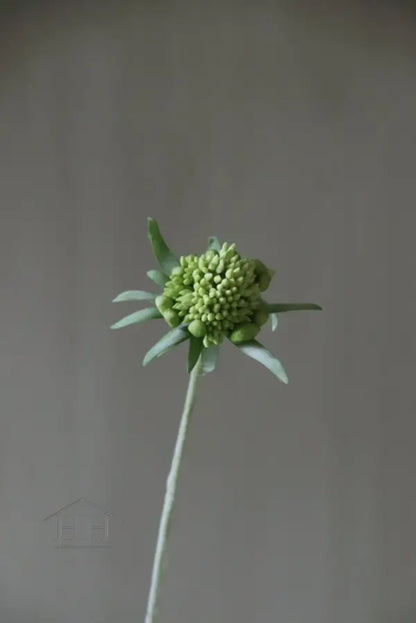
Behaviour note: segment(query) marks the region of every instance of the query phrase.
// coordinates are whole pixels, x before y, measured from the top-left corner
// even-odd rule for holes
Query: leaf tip
[[[151,217],[147,217],[147,233],[150,240],[153,234],[153,230],[155,225],[155,220]]]

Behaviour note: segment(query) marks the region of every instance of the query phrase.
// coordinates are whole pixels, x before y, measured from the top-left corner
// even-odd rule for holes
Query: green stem
[[[178,476],[181,464],[186,436],[195,400],[197,382],[201,369],[201,358],[199,358],[190,375],[186,396],[170,470],[166,484],[166,489],[162,512],[160,520],[155,552],[146,614],[145,623],[154,623],[155,619],[160,589],[161,577],[168,537],[168,531],[174,505]]]

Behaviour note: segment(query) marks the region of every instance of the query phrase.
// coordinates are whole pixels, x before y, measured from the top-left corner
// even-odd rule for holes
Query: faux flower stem
[[[195,400],[197,383],[201,370],[201,359],[200,357],[190,374],[186,396],[170,470],[166,484],[166,489],[156,545],[149,593],[146,614],[145,623],[154,623],[157,609],[162,573],[168,538],[169,527],[172,515],[174,505],[177,486],[178,476],[181,464],[187,432]]]

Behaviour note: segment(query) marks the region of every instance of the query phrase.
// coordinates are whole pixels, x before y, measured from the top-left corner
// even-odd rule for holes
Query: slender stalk
[[[176,442],[169,474],[167,479],[165,495],[157,539],[152,572],[151,581],[146,612],[145,623],[154,623],[155,619],[166,547],[168,538],[168,531],[174,505],[178,476],[181,464],[186,436],[195,400],[197,382],[201,367],[201,357],[190,374],[188,386]]]

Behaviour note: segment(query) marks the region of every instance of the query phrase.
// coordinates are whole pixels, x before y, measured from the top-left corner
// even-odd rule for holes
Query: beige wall
[[[183,352],[177,351],[142,370],[141,357],[161,332],[156,324],[112,334],[107,328],[121,313],[109,303],[118,290],[146,287],[145,271],[153,265],[145,231],[146,215],[157,217],[172,246],[180,252],[200,252],[211,233],[236,242],[246,254],[263,257],[278,272],[270,294],[277,300],[315,300],[325,305],[324,313],[283,317],[276,335],[266,330],[264,340],[283,359],[292,382],[286,387],[229,347],[224,347],[218,374],[205,378],[190,435],[173,530],[160,623],[412,623],[416,615],[415,377],[414,290],[416,41],[415,13],[403,3],[211,2],[90,2],[76,3],[21,3],[2,10],[0,51],[0,156],[2,304],[0,475],[0,619],[6,623],[134,623],[143,620],[157,521],[186,381]],[[110,550],[57,550],[43,517],[83,495],[114,512]]]

